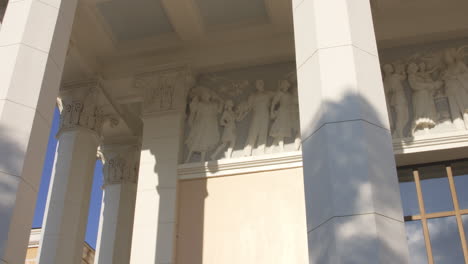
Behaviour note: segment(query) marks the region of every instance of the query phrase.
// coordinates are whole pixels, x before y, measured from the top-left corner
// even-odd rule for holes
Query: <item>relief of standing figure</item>
[[[228,147],[226,158],[231,158],[232,154],[236,141],[236,125],[237,115],[233,110],[234,104],[232,100],[227,100],[225,103],[224,111],[221,117],[220,121],[220,125],[224,127],[223,134],[221,138],[221,145],[219,145],[215,152],[211,155],[211,159],[214,160],[216,159],[220,152],[224,150],[227,145]]]
[[[185,143],[188,146],[189,152],[185,162],[188,163],[195,152],[199,152],[201,155],[201,162],[205,162],[206,153],[215,148],[219,141],[220,137],[218,122],[218,113],[220,113],[222,109],[222,101],[219,97],[215,96],[206,88],[202,87],[201,89],[201,97],[199,100],[198,95],[193,98],[190,104],[190,115],[188,121],[190,131],[187,139]]]
[[[406,75],[404,72],[404,66],[401,64],[397,64],[394,69],[392,64],[387,64],[383,66],[384,77],[383,81],[384,85],[390,96],[390,105],[394,110],[396,115],[394,120],[395,126],[393,137],[400,138],[404,137],[404,130],[409,120],[408,102],[406,96],[403,84],[401,83],[406,79]]]
[[[420,68],[414,63],[410,63],[407,68],[408,76],[408,80],[413,92],[412,100],[413,102],[413,122],[412,133],[414,136],[415,130],[422,129],[427,132],[428,130],[436,125],[437,117],[437,112],[434,100],[435,92],[442,87],[443,83],[440,81],[435,82],[428,76],[424,76],[420,73],[425,73],[425,67]]]
[[[244,156],[252,156],[252,149],[257,145],[258,149],[263,153],[267,142],[268,129],[270,117],[269,116],[271,96],[270,92],[265,91],[265,85],[263,80],[256,80],[255,84],[256,92],[249,96],[245,109],[252,112],[252,117],[249,130],[246,144],[244,148]]]
[[[272,101],[270,109],[270,115],[272,120],[274,120],[269,135],[275,139],[271,147],[272,150],[276,146],[280,147],[281,151],[284,151],[284,138],[288,138],[292,136],[293,124],[293,118],[291,117],[292,109],[294,105],[293,98],[292,94],[289,92],[290,84],[287,80],[281,80],[279,85],[279,89]]]
[[[447,49],[444,53],[444,61],[447,68],[442,74],[442,78],[445,82],[445,90],[449,101],[450,109],[452,116],[453,122],[458,129],[468,129],[468,68],[458,56],[457,50],[453,49]]]

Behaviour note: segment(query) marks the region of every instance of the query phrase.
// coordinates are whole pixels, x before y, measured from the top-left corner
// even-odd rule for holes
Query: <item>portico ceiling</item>
[[[73,30],[70,50],[68,55],[64,80],[73,80],[88,75],[98,74],[105,77],[126,74],[142,71],[146,68],[182,63],[190,64],[196,68],[208,70],[215,68],[237,67],[247,63],[266,63],[272,61],[294,59],[294,44],[291,0],[80,0]],[[372,0],[375,29],[380,48],[401,45],[415,44],[419,42],[465,37],[468,33],[468,20],[466,16],[468,2],[464,0]]]
[[[82,62],[81,68],[85,68],[90,72],[114,72],[113,68],[137,68],[143,65],[134,65],[135,61],[145,60],[144,65],[150,57],[162,64],[181,62],[191,62],[196,57],[207,52],[220,52],[221,47],[231,47],[238,42],[238,51],[229,50],[231,54],[237,54],[242,50],[249,54],[253,48],[258,50],[253,53],[265,58],[270,56],[256,52],[266,45],[271,45],[271,38],[278,39],[277,49],[281,54],[272,54],[276,57],[294,57],[294,47],[292,33],[292,7],[291,0],[80,0],[75,20],[72,37],[72,46],[76,51],[69,54],[75,55],[80,54],[81,58],[68,58],[65,79],[73,79],[77,71],[76,59]],[[119,69],[120,73],[126,69]]]

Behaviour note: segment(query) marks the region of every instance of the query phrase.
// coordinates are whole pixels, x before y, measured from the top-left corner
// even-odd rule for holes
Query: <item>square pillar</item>
[[[408,263],[408,251],[388,118],[369,0],[298,0],[293,1],[297,71],[303,153],[309,258],[309,263]]]
[[[175,263],[174,259],[175,231],[176,227],[177,167],[180,157],[179,153],[182,145],[183,123],[185,118],[186,96],[192,82],[186,69],[176,69],[171,71],[147,73],[136,77],[136,84],[145,94],[143,122],[144,123],[138,183],[130,264],[149,263]]]
[[[2,59],[0,69],[0,191],[1,195],[0,210],[0,263],[16,264],[24,262],[36,201],[53,113],[72,27],[77,0],[58,0],[52,1],[24,0],[22,1],[9,1],[0,31],[0,55]]]

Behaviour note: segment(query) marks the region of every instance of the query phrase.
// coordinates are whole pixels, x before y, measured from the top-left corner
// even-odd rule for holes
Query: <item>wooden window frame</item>
[[[419,210],[420,214],[405,216],[404,218],[405,222],[419,220],[421,221],[425,243],[428,262],[430,264],[434,264],[433,254],[428,225],[428,219],[430,219],[453,216],[456,216],[457,225],[464,257],[465,263],[468,264],[468,246],[465,233],[463,228],[468,228],[463,226],[462,215],[468,215],[468,209],[460,209],[451,163],[456,162],[456,161],[445,163],[445,177],[448,179],[454,210],[431,213],[426,213],[421,185],[421,181],[418,169],[427,165],[422,165],[412,169],[412,177],[416,187]]]

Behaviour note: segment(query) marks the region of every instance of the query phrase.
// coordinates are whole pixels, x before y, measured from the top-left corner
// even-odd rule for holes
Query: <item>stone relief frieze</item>
[[[443,48],[416,53],[405,58],[400,58],[390,63],[382,64],[383,79],[393,138],[415,138],[427,135],[460,130],[468,130],[468,46],[460,46],[455,48]]]
[[[220,74],[202,75],[187,95],[187,111],[185,141],[185,163],[224,159],[299,150],[301,146],[300,137],[298,104],[296,78],[293,65],[270,66],[257,71],[262,72],[261,76],[255,76],[252,72],[246,73],[242,70],[237,74]]]

